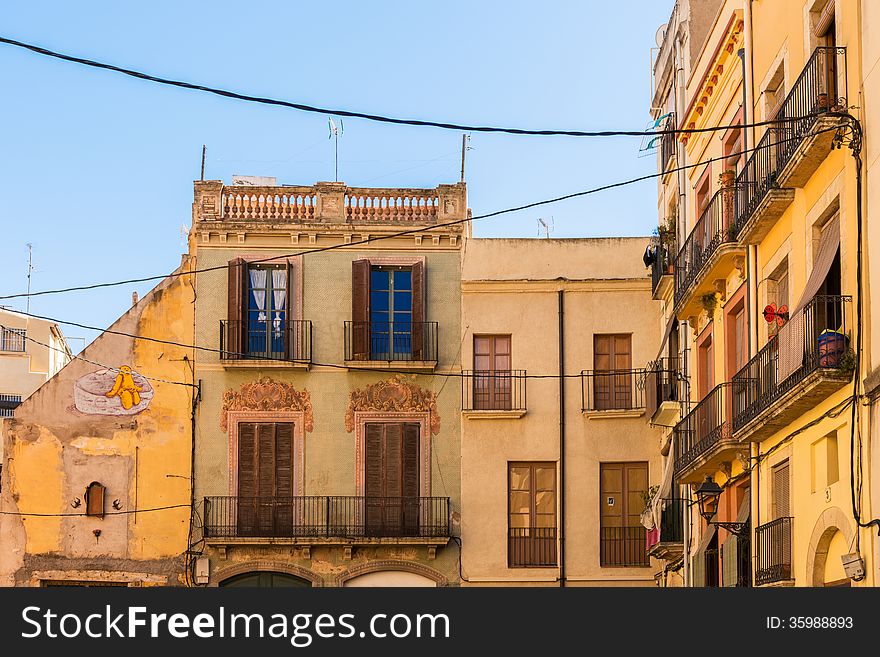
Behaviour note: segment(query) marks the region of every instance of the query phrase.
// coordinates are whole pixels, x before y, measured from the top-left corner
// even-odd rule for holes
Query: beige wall
[[[24,399],[28,397],[51,376],[61,369],[69,360],[67,343],[56,323],[29,317],[11,310],[0,308],[0,324],[8,328],[25,329],[30,340],[25,340],[25,352],[0,351],[0,394],[19,395]]]
[[[641,261],[648,238],[556,240],[475,239],[468,242],[463,267],[462,290],[462,367],[473,368],[473,334],[490,333],[511,334],[512,369],[526,369],[529,375],[556,375],[558,371],[558,290],[565,293],[565,372],[573,375],[593,368],[593,333],[631,333],[634,369],[656,357],[657,339],[655,331],[658,309],[650,300],[650,280]],[[508,462],[516,461],[559,461],[559,379],[553,378],[527,380],[527,412],[522,418],[478,419],[464,412],[462,420],[462,567],[466,584],[514,584],[557,585],[558,568],[508,568],[507,519]],[[568,585],[654,585],[651,568],[600,568],[599,563],[599,464],[603,462],[647,461],[650,484],[658,483],[661,474],[656,431],[648,427],[644,414],[582,413],[581,379],[566,378],[565,408],[566,428],[566,561]]]

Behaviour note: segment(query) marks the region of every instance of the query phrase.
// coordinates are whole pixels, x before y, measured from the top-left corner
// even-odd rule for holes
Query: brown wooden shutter
[[[275,495],[281,497],[290,497],[294,495],[293,484],[293,423],[276,423],[275,428]]]
[[[787,460],[773,469],[773,496],[774,518],[790,517],[790,491],[789,466]]]
[[[408,423],[404,425],[402,464],[403,474],[403,514],[402,523],[405,536],[417,536],[419,532],[420,519],[419,478],[420,425],[416,423]],[[429,525],[435,526],[446,519],[430,516],[425,519]],[[429,506],[424,510],[429,514],[434,511],[433,506]]]
[[[86,500],[86,516],[104,517],[104,509],[105,487],[101,484],[97,482],[93,482],[87,487],[85,496]]]
[[[247,268],[246,261],[239,257],[228,261],[228,302],[226,342],[225,349],[233,354],[243,354],[246,343],[245,337],[247,328],[247,299],[246,282]]]
[[[381,424],[369,423],[365,427],[365,496],[372,497],[383,495],[382,454],[383,433]]]
[[[261,535],[271,535],[274,522],[274,508],[275,464],[274,444],[275,424],[257,424],[257,483],[259,499],[257,507],[257,522]]]
[[[369,360],[369,327],[370,315],[369,311],[370,281],[371,268],[369,260],[361,259],[352,262],[352,332],[351,336],[352,344],[352,354],[355,360]]]
[[[425,340],[431,336],[425,329],[424,323],[426,319],[426,291],[425,262],[416,262],[412,268],[412,347],[414,360],[425,360],[429,351]],[[437,355],[431,354],[432,358]]]
[[[400,497],[402,493],[403,465],[402,460],[403,428],[401,424],[388,424],[384,426],[385,434],[384,457],[383,462],[384,478],[383,495],[390,497]]]
[[[238,428],[238,486],[237,523],[239,535],[251,535],[255,532],[256,522],[256,503],[255,498],[257,494],[256,475],[256,425],[252,423],[241,423]]]

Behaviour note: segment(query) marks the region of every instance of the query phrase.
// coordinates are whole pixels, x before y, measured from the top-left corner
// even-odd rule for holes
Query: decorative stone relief
[[[436,393],[422,388],[416,384],[405,380],[402,375],[397,375],[392,378],[351,391],[345,418],[345,427],[347,432],[352,432],[355,428],[355,413],[360,411],[406,413],[428,413],[430,418],[430,430],[433,435],[438,434],[440,429],[440,418],[437,408]]]
[[[300,391],[295,389],[293,385],[287,383],[275,381],[270,377],[262,377],[256,381],[244,384],[237,390],[229,389],[224,393],[222,402],[220,423],[223,431],[227,431],[228,425],[228,412],[233,411],[258,411],[303,412],[303,428],[305,432],[311,432],[313,428],[312,404],[310,398],[310,392],[306,389]]]

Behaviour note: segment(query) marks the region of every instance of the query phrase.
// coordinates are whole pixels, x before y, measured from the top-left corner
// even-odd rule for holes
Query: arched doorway
[[[851,586],[851,581],[846,576],[841,560],[842,556],[849,553],[854,542],[855,532],[851,519],[839,507],[829,507],[822,512],[817,520],[813,530],[807,555],[807,564],[806,583],[814,587],[837,586]]]
[[[343,582],[343,587],[437,587],[437,582],[420,574],[399,570],[386,570],[367,573],[350,578]]]
[[[825,587],[850,587],[851,581],[846,575],[842,563],[841,557],[849,552],[849,547],[845,538],[841,531],[837,530],[833,532],[828,540],[827,552],[825,556],[825,565],[823,571],[823,580],[822,585]]]
[[[299,587],[311,587],[312,583],[309,580],[285,573],[270,571],[255,571],[238,574],[219,582],[219,587],[258,587],[262,588]]]

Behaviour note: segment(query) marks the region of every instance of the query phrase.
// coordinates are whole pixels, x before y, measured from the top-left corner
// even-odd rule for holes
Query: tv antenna
[[[31,285],[32,272],[34,271],[32,255],[32,243],[27,243],[28,254],[27,277],[27,292],[26,309],[26,313],[30,313],[29,312]]]
[[[338,141],[340,135],[344,134],[344,125],[342,119],[339,119],[339,126],[337,126],[332,117],[328,117],[329,135],[328,139],[331,138],[335,139],[335,180],[337,183],[339,178],[338,173]]]
[[[550,216],[549,220],[542,218],[537,218],[538,228],[538,236],[540,237],[543,231],[544,238],[549,239],[550,235],[553,231],[555,227],[554,218]]]
[[[190,231],[190,227],[184,224],[180,224],[180,244],[184,247],[188,247],[189,243],[188,239]]]

